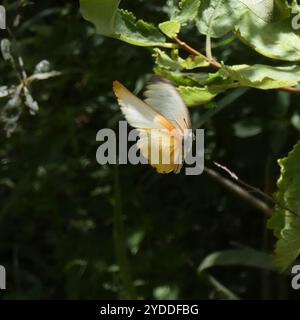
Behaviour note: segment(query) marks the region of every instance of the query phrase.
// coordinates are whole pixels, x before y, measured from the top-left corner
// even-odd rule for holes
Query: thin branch
[[[198,51],[193,48],[183,41],[181,41],[178,37],[174,37],[174,39],[178,44],[181,48],[187,51],[193,55],[194,56],[200,56],[205,60],[213,67],[216,69],[220,69],[222,66],[221,64],[213,59],[210,59]]]
[[[245,182],[239,178],[236,174],[226,167],[216,162],[212,162],[219,168],[220,168],[230,175],[231,178],[236,181],[247,190],[255,193],[258,194],[270,202],[274,205],[276,205],[282,209],[283,209],[298,217],[300,216],[295,212],[289,208],[274,199],[274,197],[264,192],[258,188],[251,185]]]
[[[255,197],[253,195],[243,188],[230,180],[222,176],[214,170],[206,167],[204,170],[211,178],[217,182],[230,191],[238,196],[242,199],[247,202],[254,207],[259,210],[267,216],[270,217],[272,214],[272,210],[266,203]]]

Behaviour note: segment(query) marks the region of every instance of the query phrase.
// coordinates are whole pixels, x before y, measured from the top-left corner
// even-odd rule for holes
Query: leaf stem
[[[162,43],[158,46],[165,48],[174,49],[178,48],[178,45],[174,43]]]

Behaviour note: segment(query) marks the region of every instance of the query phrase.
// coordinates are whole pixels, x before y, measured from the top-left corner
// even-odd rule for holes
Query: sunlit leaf
[[[270,58],[289,61],[300,61],[300,35],[299,30],[293,30],[291,18],[287,18],[283,20],[278,20],[267,23],[255,15],[253,14],[245,14],[239,23],[236,29],[236,33],[242,40],[244,42],[261,54]]]
[[[237,0],[202,0],[200,5],[199,12],[197,19],[197,27],[200,33],[207,35],[208,34],[212,37],[219,37],[223,36],[229,32],[233,30],[237,22],[245,10],[245,5]]]
[[[247,6],[249,10],[259,18],[264,21],[267,22],[271,21],[273,15],[274,9],[274,0],[238,0]]]
[[[115,34],[115,27],[117,11],[119,5],[121,0],[80,0],[80,4],[81,12],[84,18],[94,24],[97,32],[103,35],[111,36]]]
[[[208,87],[197,87],[183,86],[179,86],[178,89],[182,97],[186,104],[186,105],[191,107],[203,105],[208,103],[214,99],[218,94],[222,92],[222,90],[212,88]]]
[[[169,43],[165,43],[165,36],[155,27],[153,25],[142,20],[138,20],[132,13],[126,10],[118,9],[120,1],[118,0],[113,1],[109,0],[97,1],[99,0],[80,0],[81,8],[81,12],[84,18],[95,25],[97,33],[108,36],[139,46],[156,46],[171,47],[175,45]]]
[[[267,90],[265,89],[270,89],[279,88],[287,86],[293,86],[297,84],[300,80],[300,66],[275,67],[264,65],[257,65],[259,64],[251,66],[247,65],[223,66],[221,72],[224,76],[228,76],[239,83],[242,86],[247,86]]]
[[[179,10],[178,10],[173,18],[178,21],[182,24],[184,24],[195,19],[197,15],[201,0],[181,0],[179,4]]]
[[[154,50],[154,56],[156,64],[160,67],[163,68],[175,71],[178,70],[178,71],[183,70],[192,70],[196,68],[205,67],[206,67],[210,64],[201,56],[189,57],[185,59],[182,59],[178,54],[178,52],[173,52],[172,56],[168,55],[166,52],[157,48],[155,49]]]
[[[172,21],[167,21],[160,24],[159,25],[160,30],[166,35],[171,38],[173,38],[177,36],[177,35],[180,31],[181,26],[179,22],[175,20],[170,20]]]
[[[274,234],[278,239],[275,249],[275,262],[278,267],[284,270],[296,259],[300,252],[300,184],[300,141],[289,154],[288,157],[281,160],[279,162],[281,169],[281,175],[278,181],[278,191],[276,195],[276,200],[278,204],[276,207],[275,212],[268,223],[268,227],[273,230]]]

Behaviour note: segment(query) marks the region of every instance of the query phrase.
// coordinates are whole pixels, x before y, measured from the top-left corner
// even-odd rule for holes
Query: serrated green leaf
[[[136,19],[132,13],[126,10],[118,9],[118,6],[121,0],[80,0],[81,12],[84,18],[95,25],[97,33],[124,41],[137,46],[157,46],[168,47],[170,48],[175,46],[174,44],[165,42],[166,40],[163,34],[159,32],[159,30],[151,24],[144,21]]]
[[[154,70],[155,74],[161,77],[168,79],[175,85],[180,86],[178,85],[189,86],[204,86],[205,84],[205,80],[207,79],[208,75],[203,73],[188,73],[177,71],[171,71],[164,68],[155,68]]]
[[[270,89],[279,88],[287,86],[293,86],[300,82],[300,66],[275,67],[264,65],[257,65],[259,64],[251,66],[247,65],[223,66],[220,73],[231,78],[236,81],[242,86],[252,87],[265,90]]]
[[[181,65],[178,61],[178,59],[174,59],[171,57],[165,52],[157,48],[155,48],[154,51],[153,56],[155,59],[155,64],[161,68],[162,68],[170,70],[182,70],[182,66]]]
[[[178,21],[174,20],[170,20],[159,24],[159,27],[162,32],[170,38],[173,38],[177,36],[177,35],[180,31],[181,25]]]
[[[275,208],[275,212],[268,222],[268,227],[273,230],[274,234],[278,239],[275,248],[275,263],[280,269],[284,270],[296,259],[300,252],[300,170],[300,141],[289,154],[288,157],[281,160],[279,162],[281,169],[281,175],[278,181],[278,191],[276,195],[276,200],[279,205]],[[289,209],[283,209],[283,207]]]
[[[300,253],[300,221],[293,221],[288,228],[284,228],[281,233],[281,237],[276,244],[274,262],[277,266],[283,270],[287,269],[296,259]]]
[[[274,266],[272,262],[272,256],[267,253],[258,251],[253,249],[246,248],[244,249],[239,249],[222,251],[213,253],[206,257],[202,262],[198,268],[198,272],[200,273],[210,268],[220,266],[243,266],[254,267],[267,270],[275,270]]]
[[[174,19],[181,23],[182,24],[184,24],[195,19],[197,15],[201,0],[182,0],[179,4],[179,9],[176,13],[174,17]]]
[[[192,70],[196,68],[202,67],[206,67],[210,64],[201,56],[189,57],[185,59],[183,59],[178,55],[178,51],[173,51],[173,52],[172,56],[170,56],[165,52],[157,48],[155,49],[154,50],[154,56],[156,64],[161,68],[165,68],[166,69],[175,71],[186,70]]]
[[[149,23],[142,20],[137,20],[133,14],[130,11],[119,9],[116,16],[115,31],[115,37],[121,40],[129,43],[134,45],[145,46],[164,46],[165,38],[158,30],[158,29]]]
[[[239,87],[231,79],[225,78],[221,76],[218,72],[212,74],[201,72],[182,72],[177,70],[181,69],[175,69],[176,71],[172,71],[171,68],[157,67],[154,70],[155,74],[168,79],[176,85],[193,86],[198,86],[202,87],[207,86],[214,87],[216,90],[225,91],[226,89]]]
[[[203,56],[199,56],[191,57],[191,56],[185,59],[180,62],[183,69],[188,70],[192,70],[196,68],[202,67],[206,67],[209,66],[209,62],[202,57]]]

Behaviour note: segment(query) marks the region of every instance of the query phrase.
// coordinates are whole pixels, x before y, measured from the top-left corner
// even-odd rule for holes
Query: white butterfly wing
[[[143,156],[148,159],[150,164],[160,173],[179,172],[182,166],[183,157],[182,148],[183,130],[190,128],[190,119],[188,111],[180,96],[174,87],[169,83],[160,81],[157,83],[150,84],[147,88],[146,94],[147,98],[145,102],[139,99],[120,83],[114,80],[113,87],[122,111],[126,119],[130,125],[138,129],[141,134],[141,138],[137,143],[138,148],[140,149]],[[151,149],[156,154],[160,155],[158,160],[151,158]],[[169,153],[170,159],[169,163],[164,163],[162,158]],[[172,142],[169,141],[172,136]]]
[[[144,94],[146,98],[145,102],[153,108],[173,124],[175,128],[180,130],[181,134],[185,130],[191,128],[191,122],[189,113],[187,108],[181,97],[175,87],[166,80],[164,79],[152,83],[147,86]]]
[[[170,123],[155,110],[148,105],[133,94],[118,81],[114,81],[113,85],[113,89],[120,105],[123,113],[126,119],[132,127],[146,129],[165,129],[172,130],[174,129],[171,123]]]

